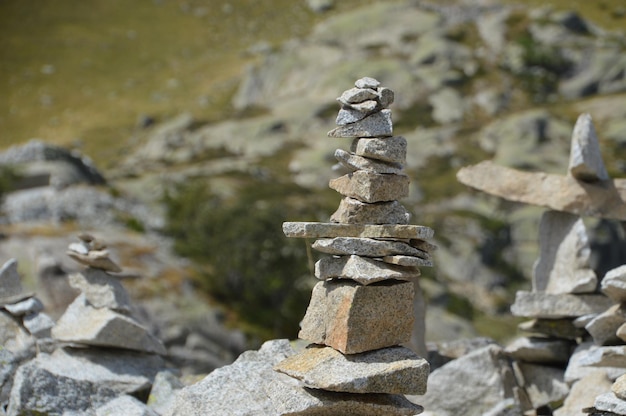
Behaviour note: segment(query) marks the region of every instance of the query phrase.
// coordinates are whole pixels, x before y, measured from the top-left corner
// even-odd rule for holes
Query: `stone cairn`
[[[426,392],[430,364],[411,350],[400,345],[409,341],[415,317],[413,309],[414,281],[420,274],[418,266],[432,266],[431,253],[436,247],[425,240],[433,237],[433,230],[427,227],[409,224],[409,213],[397,200],[408,195],[409,179],[403,171],[406,155],[406,138],[392,135],[391,111],[387,107],[394,101],[394,93],[372,78],[365,77],[356,81],[355,87],[346,91],[338,98],[341,108],[337,117],[338,127],[328,133],[331,138],[353,138],[350,152],[338,149],[334,156],[349,173],[330,181],[329,186],[344,196],[338,209],[331,217],[329,223],[305,222],[287,222],[282,225],[286,237],[317,239],[312,246],[315,250],[329,255],[315,263],[315,276],[320,280],[313,289],[311,300],[301,325],[299,337],[311,343],[307,348],[275,365],[275,370],[301,381],[309,391],[336,392],[326,400],[326,407],[347,400],[364,405],[360,414],[413,415],[422,413],[422,407],[409,402],[403,394],[421,395]]]
[[[166,351],[161,341],[151,335],[149,331],[132,317],[130,298],[118,278],[109,273],[118,273],[123,270],[111,259],[104,243],[87,234],[81,234],[79,238],[80,242],[70,244],[67,253],[71,258],[88,267],[84,270],[69,276],[70,285],[81,293],[68,307],[52,330],[52,336],[60,342],[101,347],[111,347],[150,353],[165,355]]]
[[[535,263],[532,279],[532,291],[519,291],[510,311],[516,316],[533,319],[519,325],[520,330],[534,335],[519,338],[506,347],[509,354],[517,360],[522,379],[527,387],[540,384],[535,380],[540,373],[545,377],[549,368],[553,382],[551,394],[526,397],[527,409],[537,408],[565,399],[563,406],[555,411],[554,415],[563,416],[584,412],[596,415],[626,415],[626,303],[626,265],[608,272],[600,282],[590,265],[591,249],[582,216],[592,216],[626,221],[626,180],[611,180],[606,170],[601,156],[598,139],[590,115],[582,114],[578,119],[573,132],[568,174],[563,176],[524,172],[496,166],[488,162],[462,169],[457,176],[462,183],[507,199],[551,208],[542,215],[539,228],[540,257]]]
[[[35,345],[35,341],[39,344],[50,339],[51,328],[54,326],[54,322],[48,315],[43,312],[44,307],[41,301],[30,292],[24,292],[18,270],[18,263],[16,259],[10,259],[0,269],[0,345],[12,352],[25,352]]]

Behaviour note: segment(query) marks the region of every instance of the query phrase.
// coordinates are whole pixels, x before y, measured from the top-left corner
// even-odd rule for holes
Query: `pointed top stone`
[[[22,292],[23,289],[21,284],[21,280],[17,270],[18,263],[16,259],[9,259],[0,269],[0,306],[15,303],[32,296],[32,293],[26,293]]]
[[[603,162],[598,139],[591,117],[587,112],[579,116],[574,128],[572,136],[569,169],[569,174],[579,180],[586,182],[593,182],[602,181],[610,179]]]

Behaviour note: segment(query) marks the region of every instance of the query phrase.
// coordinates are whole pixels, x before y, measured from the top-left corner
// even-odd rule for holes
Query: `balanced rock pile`
[[[52,338],[44,351],[41,347],[35,357],[19,366],[15,371],[8,399],[7,414],[139,414],[156,416],[157,403],[149,406],[144,402],[150,395],[158,395],[164,384],[181,387],[166,369],[164,360],[159,356],[166,352],[161,342],[130,315],[132,309],[128,294],[116,277],[107,272],[121,272],[121,267],[111,260],[104,244],[89,235],[81,235],[79,243],[70,244],[68,255],[89,267],[69,277],[71,286],[82,291],[50,331]]]
[[[330,223],[284,222],[283,229],[286,236],[317,239],[313,244],[314,249],[330,255],[319,260],[315,266],[315,275],[320,281],[313,290],[311,301],[301,325],[300,338],[311,343],[308,347],[276,365],[274,369],[301,381],[308,390],[326,393],[328,411],[341,412],[341,403],[349,399],[354,414],[412,415],[421,413],[422,409],[405,398],[403,394],[420,395],[426,392],[430,364],[411,350],[400,345],[410,340],[414,318],[413,301],[415,288],[413,280],[420,275],[418,266],[432,266],[430,253],[435,247],[426,241],[434,235],[431,228],[409,224],[409,214],[397,200],[408,195],[409,178],[403,173],[406,151],[406,139],[392,136],[391,111],[386,108],[393,102],[394,93],[370,77],[357,80],[354,88],[344,92],[338,99],[341,105],[337,121],[338,127],[328,133],[330,137],[354,138],[350,152],[336,150],[335,157],[350,173],[330,181],[330,187],[344,196],[339,208],[332,216]],[[310,414],[303,411],[294,414]]]
[[[611,270],[600,280],[590,266],[591,249],[582,215],[626,220],[626,196],[623,179],[612,180],[607,173],[601,155],[598,139],[590,116],[582,113],[573,130],[568,174],[564,176],[524,172],[497,166],[487,162],[461,169],[457,176],[462,183],[507,199],[551,208],[541,217],[539,233],[540,255],[534,266],[532,291],[519,291],[511,310],[514,315],[533,319],[520,325],[520,329],[535,335],[517,339],[506,348],[518,363],[519,375],[529,395],[527,406],[535,409],[565,400],[553,414],[563,416],[585,412],[595,415],[626,415],[625,387],[626,355],[626,266]]]

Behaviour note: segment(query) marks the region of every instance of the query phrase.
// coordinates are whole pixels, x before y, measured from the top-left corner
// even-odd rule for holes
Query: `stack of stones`
[[[41,342],[50,338],[51,329],[54,325],[54,321],[49,316],[43,312],[44,307],[40,300],[31,293],[23,291],[20,277],[18,271],[18,261],[10,258],[0,269],[0,327],[2,335],[0,339],[0,345],[14,352],[28,348],[34,340]],[[14,327],[18,322],[20,327]]]
[[[117,277],[109,273],[121,272],[121,268],[111,259],[104,243],[87,234],[81,234],[79,243],[70,244],[67,253],[71,258],[88,267],[84,270],[69,276],[70,285],[82,292],[69,306],[52,330],[53,338],[65,343],[103,347],[110,347],[165,355],[166,351],[160,340],[155,337],[131,315],[132,311],[129,296]]]
[[[414,281],[420,274],[418,266],[431,266],[431,252],[435,247],[426,240],[433,236],[433,230],[427,227],[409,224],[409,213],[397,200],[408,195],[409,178],[402,172],[406,154],[406,139],[392,136],[391,111],[386,108],[393,102],[394,93],[370,77],[357,80],[355,88],[345,91],[338,99],[341,105],[337,121],[338,127],[328,133],[330,137],[353,138],[351,151],[336,150],[335,157],[350,172],[330,182],[330,187],[344,196],[338,210],[333,214],[329,223],[295,222],[283,223],[283,231],[287,237],[314,238],[313,249],[331,255],[323,258],[315,264],[315,276],[321,281],[314,287],[310,303],[302,323],[299,337],[311,343],[307,348],[276,365],[274,369],[301,381],[307,390],[323,392],[327,408],[332,408],[333,404],[350,401],[359,414],[411,415],[420,414],[423,408],[408,401],[403,394],[420,395],[425,394],[430,364],[411,350],[400,345],[410,340],[414,321],[413,300],[415,293]],[[305,411],[291,414],[309,414]]]

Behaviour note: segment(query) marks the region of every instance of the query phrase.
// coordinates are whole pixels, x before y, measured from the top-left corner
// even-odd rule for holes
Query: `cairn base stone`
[[[391,347],[347,356],[329,347],[311,345],[303,351],[286,359],[275,367],[276,370],[303,381],[306,387],[321,389],[329,391],[356,393],[376,393],[409,394],[421,395],[425,393],[430,367],[426,360],[418,356],[412,351],[403,347]]]
[[[518,291],[516,295],[515,303],[511,306],[511,313],[516,316],[550,319],[569,318],[577,317],[585,315],[601,313],[613,305],[612,301],[606,296],[594,294],[577,295],[569,294],[551,294],[540,292]]]
[[[318,283],[314,288],[309,306],[302,322],[299,337],[316,344],[328,345],[345,354],[353,354],[402,344],[410,340],[413,322],[413,306],[414,288],[412,282],[390,283],[381,283],[364,286],[349,280],[331,280]]]
[[[329,181],[329,187],[344,196],[353,198],[363,202],[372,203],[398,200],[408,196],[409,192],[409,177],[403,174],[382,174],[359,170]]]
[[[81,293],[67,309],[52,330],[52,337],[62,341],[95,346],[112,347],[159,354],[167,354],[162,342],[150,334],[147,329],[131,318],[111,310],[104,308],[100,309],[94,308],[87,303],[85,296]]]

